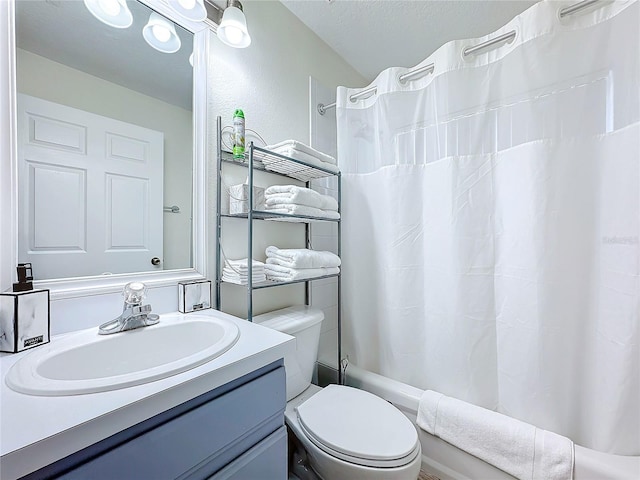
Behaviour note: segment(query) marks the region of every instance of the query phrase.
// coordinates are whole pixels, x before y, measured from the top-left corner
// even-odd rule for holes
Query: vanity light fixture
[[[93,16],[110,27],[125,29],[132,25],[133,17],[126,3],[126,0],[83,0],[86,7]]]
[[[186,19],[197,22],[204,21],[207,17],[207,12],[204,4],[204,0],[168,0],[169,5],[180,15]]]
[[[245,48],[249,46],[251,42],[247,27],[246,20],[241,3],[237,0],[227,0],[227,6],[224,11],[221,21],[217,29],[217,35],[220,40],[227,45],[236,48]]]
[[[181,42],[176,32],[174,24],[157,13],[154,12],[150,14],[149,20],[143,29],[143,36],[147,43],[158,51],[165,53],[175,53],[181,48]]]

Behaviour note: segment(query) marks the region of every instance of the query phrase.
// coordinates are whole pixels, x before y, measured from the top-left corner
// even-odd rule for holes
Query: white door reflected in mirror
[[[163,195],[164,137],[162,133],[25,95],[18,95],[18,141],[19,183],[24,186],[19,199],[19,216],[21,223],[19,242],[19,259],[30,262],[40,278],[90,276],[106,271],[125,273],[149,270],[149,256],[163,256],[163,236],[157,233],[163,230]]]

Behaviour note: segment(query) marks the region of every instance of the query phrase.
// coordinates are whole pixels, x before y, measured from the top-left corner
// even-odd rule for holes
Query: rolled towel
[[[422,394],[418,409],[417,424],[424,430],[522,480],[569,480],[573,478],[574,453],[573,442],[567,438],[493,411],[428,390]]]
[[[338,210],[338,204],[336,199],[328,195],[324,195],[314,190],[293,185],[275,185],[268,187],[265,191],[265,201],[266,205],[281,204],[291,204],[304,205],[325,210]]]
[[[276,204],[267,206],[265,211],[269,212],[294,215],[312,216],[315,217],[331,219],[339,219],[340,215],[337,211],[320,209],[303,205],[285,204]]]
[[[341,271],[338,267],[326,268],[304,268],[300,269],[285,267],[273,264],[267,264],[265,267],[265,274],[268,280],[284,282],[289,281],[301,280],[330,275],[337,274]]]
[[[338,164],[337,163],[335,158],[329,155],[319,151],[301,142],[294,140],[286,140],[276,144],[266,147],[266,149],[276,152],[289,157],[301,160],[306,162],[311,161],[320,161],[334,165]]]
[[[267,265],[279,265],[285,267],[302,269],[307,268],[319,268],[338,267],[342,264],[339,257],[331,252],[325,251],[318,251],[307,249],[279,249],[273,245],[266,248],[267,261]]]

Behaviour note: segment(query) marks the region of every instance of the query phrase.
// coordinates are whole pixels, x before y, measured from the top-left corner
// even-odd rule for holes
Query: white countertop
[[[149,383],[107,392],[66,396],[36,396],[17,393],[5,385],[5,376],[12,365],[29,352],[14,354],[1,354],[0,359],[0,369],[2,376],[0,391],[0,475],[3,480],[18,478],[110,436],[277,360],[295,348],[295,340],[290,336],[281,333],[214,310],[205,310],[198,313],[232,321],[240,328],[240,337],[232,348],[220,356],[202,365],[182,373]],[[52,337],[52,345],[64,336]]]

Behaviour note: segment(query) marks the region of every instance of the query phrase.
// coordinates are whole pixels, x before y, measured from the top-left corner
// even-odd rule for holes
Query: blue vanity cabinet
[[[275,480],[287,478],[286,431],[284,424],[284,411],[286,404],[285,372],[281,360],[258,370],[158,415],[29,475],[23,478],[58,478],[68,480],[110,480],[213,479],[217,480],[228,479],[240,480],[260,478]]]

